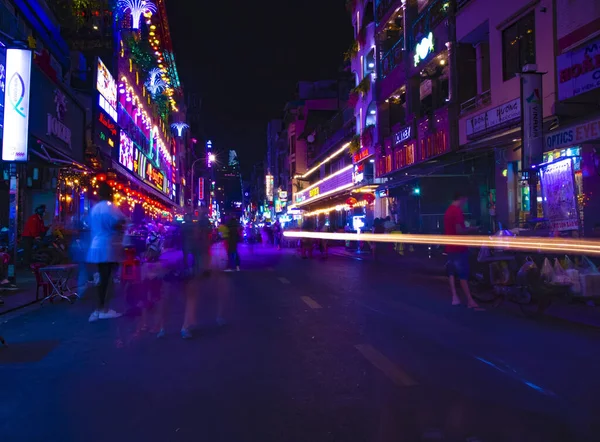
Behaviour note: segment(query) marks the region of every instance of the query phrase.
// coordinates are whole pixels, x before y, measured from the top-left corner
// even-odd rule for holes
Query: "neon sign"
[[[145,177],[148,182],[163,192],[164,186],[164,175],[158,170],[153,167],[151,163],[147,163]]]
[[[415,49],[414,62],[414,66],[416,66],[428,56],[434,50],[434,46],[433,35],[431,31],[427,36],[422,39],[416,46]]]
[[[112,117],[114,121],[117,121],[117,85],[115,80],[108,69],[101,60],[99,57],[97,63],[97,75],[96,88],[100,94],[99,101],[99,106]]]
[[[133,142],[127,135],[124,131],[121,130],[120,135],[119,163],[128,169],[128,170],[133,171],[134,167],[134,160],[135,148]]]
[[[364,159],[370,156],[370,153],[369,148],[365,148],[353,156],[353,162],[355,163],[359,162]]]
[[[309,193],[309,197],[314,197],[318,195],[319,195],[319,187],[314,187],[316,188],[310,189]]]

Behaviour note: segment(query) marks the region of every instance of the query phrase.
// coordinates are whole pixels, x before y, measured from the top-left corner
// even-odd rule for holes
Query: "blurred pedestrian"
[[[92,208],[90,216],[91,230],[91,241],[87,256],[87,261],[97,265],[99,274],[98,295],[98,307],[90,316],[89,321],[93,322],[99,319],[119,318],[121,314],[108,308],[107,297],[109,286],[113,278],[113,273],[121,260],[122,244],[122,233],[126,220],[124,215],[112,202],[112,189],[107,183],[101,182],[98,189],[99,202]]]
[[[468,247],[459,245],[447,245],[445,250],[448,256],[447,270],[448,274],[452,297],[452,305],[460,305],[461,301],[456,292],[456,279],[458,278],[461,287],[467,299],[467,304],[469,308],[477,308],[479,307],[472,297],[469,289],[468,280],[470,275]],[[463,209],[467,202],[467,198],[461,193],[457,192],[454,197],[453,201],[446,211],[444,217],[444,227],[446,235],[464,235],[473,230],[466,227],[464,218]]]
[[[228,258],[228,267],[225,271],[231,272],[235,270],[240,272],[240,258],[238,248],[239,243],[241,234],[240,230],[240,226],[239,222],[235,216],[231,216],[228,220],[226,224],[227,228],[227,234],[226,243]]]
[[[185,213],[183,223],[180,230],[181,236],[181,241],[183,256],[183,270],[187,272],[190,267],[190,254],[193,259],[194,251],[194,242],[195,230],[196,226],[194,224],[192,215],[189,213]]]

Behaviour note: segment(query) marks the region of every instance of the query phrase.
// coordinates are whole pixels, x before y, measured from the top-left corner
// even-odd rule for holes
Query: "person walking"
[[[235,270],[240,272],[240,258],[238,249],[238,245],[240,240],[240,226],[238,221],[235,216],[231,216],[227,222],[227,227],[228,231],[226,241],[227,251],[229,260],[228,263],[228,267],[226,271],[230,272]]]
[[[121,212],[112,202],[112,188],[106,183],[102,182],[99,186],[98,193],[100,200],[91,210],[91,241],[87,256],[87,262],[97,265],[99,274],[98,295],[98,308],[89,316],[89,321],[93,322],[99,319],[119,318],[121,314],[108,308],[107,301],[108,289],[115,269],[121,260],[122,238],[122,233],[125,222],[125,217]]]
[[[46,210],[46,205],[39,205],[28,219],[25,224],[22,235],[22,244],[24,251],[24,262],[28,267],[31,263],[32,250],[35,240],[45,236],[49,228],[44,225],[44,218]]]
[[[447,270],[452,297],[452,306],[460,305],[461,301],[456,292],[456,279],[458,278],[461,287],[467,299],[467,307],[478,309],[479,307],[472,297],[468,283],[470,273],[469,264],[469,252],[467,246],[457,245],[447,245],[445,250],[448,256]],[[454,197],[453,201],[444,214],[444,229],[446,235],[464,235],[474,230],[466,227],[464,218],[463,209],[467,202],[467,198],[461,193],[457,192]]]

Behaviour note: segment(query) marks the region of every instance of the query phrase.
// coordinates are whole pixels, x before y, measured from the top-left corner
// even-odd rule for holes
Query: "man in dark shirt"
[[[477,304],[473,299],[470,292],[468,281],[470,272],[469,265],[469,256],[468,247],[460,245],[446,245],[446,251],[448,258],[447,268],[452,296],[452,305],[460,305],[461,301],[457,294],[455,284],[455,279],[458,278],[462,289],[467,299],[467,304],[469,308],[478,308]],[[468,233],[471,229],[466,227],[462,208],[466,205],[467,199],[462,193],[456,193],[453,202],[446,211],[444,217],[444,229],[446,235],[463,235]]]
[[[30,216],[26,222],[24,228],[22,235],[22,244],[24,251],[24,260],[26,265],[30,265],[33,247],[35,239],[43,237],[48,230],[44,223],[44,217],[46,210],[46,205],[41,205],[35,209],[35,213]]]

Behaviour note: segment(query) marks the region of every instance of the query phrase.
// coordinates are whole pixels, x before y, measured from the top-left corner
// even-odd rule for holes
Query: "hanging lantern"
[[[106,181],[106,174],[102,173],[96,176],[97,180],[102,181]]]
[[[346,201],[346,204],[352,207],[353,206],[357,203],[357,199],[353,197],[349,197]]]
[[[373,203],[373,202],[375,199],[374,195],[369,193],[368,193],[364,195],[364,200],[369,204]]]

